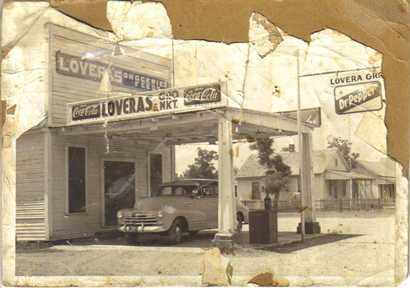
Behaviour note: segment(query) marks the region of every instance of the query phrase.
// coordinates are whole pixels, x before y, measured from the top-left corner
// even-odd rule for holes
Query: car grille
[[[124,224],[128,225],[147,226],[154,226],[159,224],[158,219],[156,214],[152,213],[135,213],[135,211],[132,215],[125,217],[124,218]]]

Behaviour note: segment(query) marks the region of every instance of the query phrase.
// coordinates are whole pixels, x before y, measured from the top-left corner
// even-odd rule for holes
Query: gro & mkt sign
[[[131,95],[72,103],[68,103],[68,124],[96,122],[107,120],[119,120],[152,116],[156,114],[171,112],[181,112],[222,106],[221,87],[219,83],[213,84],[190,87],[167,89],[150,92]]]

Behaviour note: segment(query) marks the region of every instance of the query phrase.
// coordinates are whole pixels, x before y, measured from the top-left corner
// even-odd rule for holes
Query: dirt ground
[[[294,243],[267,249],[241,248],[236,249],[234,255],[229,255],[236,276],[251,276],[263,271],[271,271],[284,276],[308,276],[343,277],[347,284],[362,285],[369,283],[383,285],[392,285],[394,272],[394,214],[390,212],[368,212],[350,213],[328,213],[317,216],[324,235],[306,240],[305,243]],[[40,249],[18,250],[16,257],[16,267],[17,275],[27,276],[34,275],[43,276],[84,275],[182,275],[197,276],[201,274],[202,253],[212,246],[213,231],[205,231],[177,246],[170,246],[166,244],[156,243],[133,246],[127,245],[123,239],[92,241],[82,241]],[[280,214],[279,229],[283,235],[287,233],[292,236],[299,221],[298,214]]]

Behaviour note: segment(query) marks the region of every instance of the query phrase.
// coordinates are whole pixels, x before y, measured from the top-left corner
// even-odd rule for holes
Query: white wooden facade
[[[44,240],[48,238],[47,201],[47,192],[46,149],[46,133],[41,131],[27,133],[18,139],[16,146],[18,152],[16,155],[16,216],[16,232],[19,240]]]
[[[49,112],[49,126],[66,126],[66,105],[73,102],[108,97],[105,93],[99,92],[100,83],[103,65],[111,67],[114,71],[111,78],[112,90],[122,92],[150,91],[170,87],[171,63],[169,59],[135,50],[124,46],[119,46],[120,51],[125,55],[117,56],[112,56],[116,46],[110,41],[96,38],[85,34],[66,29],[53,25],[49,25],[49,44],[50,86],[48,102]],[[130,85],[121,85],[118,80],[120,71],[124,72],[123,79],[124,84],[129,72],[126,76],[127,71],[136,73],[140,76],[145,76],[143,86],[140,77],[137,87]],[[158,79],[162,80],[157,86],[147,85],[148,80]],[[131,84],[132,80],[127,79],[126,83]],[[74,61],[68,62],[59,60],[67,60],[71,59]]]

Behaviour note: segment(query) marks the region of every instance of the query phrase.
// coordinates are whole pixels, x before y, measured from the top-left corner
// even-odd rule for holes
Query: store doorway
[[[117,219],[116,217],[118,210],[125,208],[132,208],[135,201],[135,162],[104,160],[104,172],[103,170],[104,178],[104,226],[113,226],[117,224]]]

